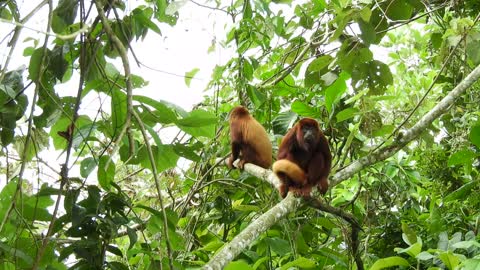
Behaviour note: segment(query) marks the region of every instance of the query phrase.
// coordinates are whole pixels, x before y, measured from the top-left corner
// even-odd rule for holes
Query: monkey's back
[[[272,163],[272,145],[265,129],[260,123],[253,118],[254,117],[249,116],[244,122],[243,134],[243,141],[246,142],[244,149],[242,154],[247,161],[248,162],[253,163],[260,166],[264,168],[269,168]]]

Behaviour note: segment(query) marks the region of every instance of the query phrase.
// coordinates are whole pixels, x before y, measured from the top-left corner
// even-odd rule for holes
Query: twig
[[[22,19],[20,21],[20,25],[17,25],[13,31],[14,31],[14,33],[11,39],[8,43],[8,47],[9,45],[11,47],[9,53],[3,66],[1,70],[0,71],[0,82],[2,82],[4,78],[6,72],[7,72],[10,61],[12,55],[21,32],[24,27],[24,24],[40,9],[46,4],[48,3],[48,0],[45,0],[40,3],[28,14]],[[0,21],[10,23],[12,22],[0,18]]]
[[[163,220],[164,222],[163,226],[165,237],[169,262],[170,269],[172,270],[174,269],[173,265],[173,261],[171,245],[169,236],[168,231],[168,221],[163,203],[163,198],[161,194],[160,181],[158,177],[158,173],[156,168],[155,159],[149,142],[147,133],[144,125],[141,119],[135,111],[132,111],[133,117],[135,118],[138,125],[142,133],[150,162],[151,164],[153,177],[154,177],[156,189],[157,189],[158,197],[163,216]]]

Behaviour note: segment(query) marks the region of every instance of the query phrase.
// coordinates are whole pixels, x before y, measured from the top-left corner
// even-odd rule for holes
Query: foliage
[[[1,24],[16,23],[12,35],[6,37],[12,50],[19,49],[18,41],[23,25],[42,8],[49,8],[47,33],[42,40],[23,39],[24,55],[30,59],[26,68],[10,69],[8,60],[2,63],[0,71],[0,173],[0,269],[161,269],[201,268],[221,247],[279,201],[277,190],[245,172],[229,170],[216,160],[229,154],[226,115],[235,104],[246,105],[270,133],[274,146],[299,117],[312,117],[318,120],[329,140],[334,157],[334,172],[362,157],[368,157],[380,145],[390,145],[407,128],[412,126],[480,64],[479,1],[431,1],[427,3],[419,0],[351,1],[346,0],[294,2],[290,1],[207,1],[183,7],[184,1],[148,0],[131,6],[133,1],[91,1],[60,0],[55,6],[44,0],[27,16],[15,1],[0,2]],[[477,83],[444,114],[393,157],[369,167],[331,188],[325,198],[329,204],[352,213],[362,224],[360,255],[367,269],[418,268],[476,269],[480,263],[479,213],[480,125],[479,113],[480,91]],[[167,27],[175,27],[182,11],[188,8],[207,9],[229,16],[225,36],[212,43],[221,48],[233,48],[234,53],[227,63],[215,67],[208,88],[212,94],[190,111],[168,102],[142,94],[150,79],[130,72],[127,54],[134,56],[133,42],[141,43],[147,35],[158,35]],[[271,227],[225,269],[356,269],[350,248],[350,228],[338,218],[304,206]],[[76,93],[62,93],[58,87],[65,83],[78,87]],[[188,86],[200,69],[196,68],[185,74],[185,82]],[[172,141],[164,138],[166,128],[174,128],[178,133]],[[89,96],[99,97],[100,105],[84,104]],[[178,170],[177,163],[188,160],[188,170]]]

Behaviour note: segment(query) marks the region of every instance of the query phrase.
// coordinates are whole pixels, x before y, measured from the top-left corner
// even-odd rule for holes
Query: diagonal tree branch
[[[461,82],[446,96],[435,106],[417,122],[414,126],[400,134],[397,137],[391,145],[383,147],[374,152],[370,155],[361,158],[353,162],[344,168],[337,172],[330,178],[332,186],[334,186],[351,177],[356,173],[367,166],[369,166],[386,159],[394,154],[416,138],[436,119],[441,115],[446,112],[451,105],[454,104],[455,100],[459,97],[480,78],[480,64]]]

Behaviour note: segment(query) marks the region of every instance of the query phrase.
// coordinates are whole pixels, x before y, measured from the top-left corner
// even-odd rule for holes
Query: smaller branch
[[[198,2],[191,0],[189,1],[196,5],[201,7],[209,9],[215,11],[220,11],[226,13],[228,15],[232,15],[229,12],[220,8],[212,7],[198,3]]]
[[[28,29],[38,33],[43,34],[47,36],[52,36],[62,40],[67,40],[76,38],[79,35],[83,33],[87,33],[88,32],[90,28],[89,26],[85,24],[82,28],[70,34],[57,34],[52,32],[44,31],[39,30],[31,27],[25,26],[23,22],[19,22],[6,20],[0,18],[0,22],[11,24],[16,26],[17,27]]]
[[[119,150],[120,143],[130,124],[133,111],[133,103],[132,98],[133,94],[133,85],[131,79],[131,73],[129,60],[127,54],[127,50],[119,39],[114,33],[108,22],[108,20],[105,15],[103,8],[98,1],[94,1],[99,16],[103,26],[103,28],[109,38],[119,53],[123,64],[124,69],[126,86],[127,104],[127,113],[125,122],[119,135],[115,141],[113,145],[114,145],[113,153],[115,153]]]
[[[163,226],[165,237],[166,244],[167,248],[167,253],[170,269],[172,270],[174,269],[173,264],[172,250],[169,236],[168,231],[168,220],[166,214],[165,208],[163,204],[163,199],[161,194],[160,181],[158,177],[158,173],[156,168],[155,159],[150,145],[148,136],[144,125],[141,119],[135,111],[132,111],[134,117],[142,133],[150,162],[152,169],[152,173],[154,178],[157,191],[159,199],[159,201],[163,216]]]
[[[352,214],[346,212],[340,208],[337,208],[329,205],[321,201],[320,199],[316,198],[309,198],[311,199],[306,199],[305,202],[311,207],[319,210],[325,212],[330,213],[332,214],[340,217],[352,225],[352,229],[354,227],[358,229],[363,230],[362,229],[360,225],[356,219]]]

